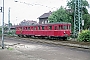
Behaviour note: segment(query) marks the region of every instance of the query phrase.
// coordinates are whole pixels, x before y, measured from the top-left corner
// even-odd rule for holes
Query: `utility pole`
[[[9,6],[8,15],[8,31],[10,34],[10,8]]]
[[[74,8],[75,6],[74,13],[74,36],[77,37],[79,32],[80,32],[82,28],[81,29],[82,25],[82,2],[81,4],[82,0],[75,0],[74,4],[75,2],[74,6],[75,4]]]
[[[4,49],[4,0],[3,1],[3,14],[2,25],[2,49]]]

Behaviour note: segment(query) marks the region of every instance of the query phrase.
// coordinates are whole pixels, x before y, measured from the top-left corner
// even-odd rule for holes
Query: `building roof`
[[[44,18],[48,18],[52,12],[50,11],[47,13],[45,13],[39,17],[39,19]]]
[[[21,21],[22,22],[18,25],[23,25],[21,26],[28,25],[37,24],[37,22],[32,20],[25,20]]]

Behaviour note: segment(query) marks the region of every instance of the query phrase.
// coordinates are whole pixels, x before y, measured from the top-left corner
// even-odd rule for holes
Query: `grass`
[[[6,48],[9,50],[13,50],[15,49],[8,47],[10,48]]]

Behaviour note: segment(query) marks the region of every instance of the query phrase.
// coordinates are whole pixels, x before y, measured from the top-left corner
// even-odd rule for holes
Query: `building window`
[[[45,25],[47,22],[47,20],[45,20]]]
[[[44,24],[44,21],[42,21],[42,24]]]

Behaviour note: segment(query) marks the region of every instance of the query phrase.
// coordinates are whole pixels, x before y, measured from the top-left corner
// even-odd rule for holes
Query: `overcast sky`
[[[4,10],[5,16],[4,22],[7,23],[8,23],[8,11],[10,6],[10,22],[14,24],[18,24],[19,23],[23,20],[25,19],[26,20],[33,20],[38,22],[38,19],[36,19],[44,13],[46,13],[50,11],[55,11],[56,10],[61,6],[67,7],[66,6],[67,0],[16,0],[19,2],[15,2],[15,0],[4,0],[4,5],[5,11]],[[2,25],[2,13],[0,13],[0,25]],[[0,0],[0,6],[2,6],[2,2],[3,0]],[[88,0],[88,1],[90,5],[90,1]]]

